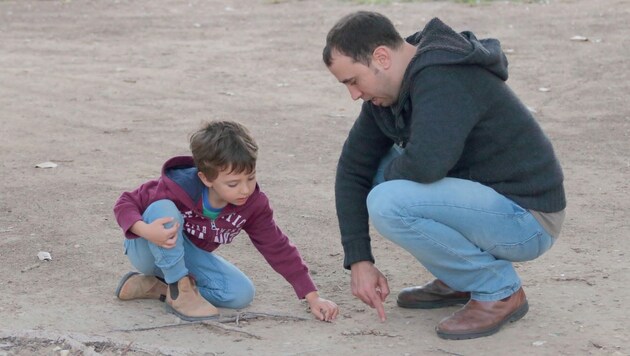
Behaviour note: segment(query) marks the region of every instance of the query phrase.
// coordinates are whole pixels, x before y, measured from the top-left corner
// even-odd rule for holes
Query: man
[[[437,335],[447,339],[469,339],[495,334],[504,324],[521,319],[528,311],[527,300],[512,262],[533,260],[548,250],[559,236],[566,204],[561,168],[550,143],[528,109],[507,86],[507,60],[496,39],[479,40],[470,32],[457,33],[436,18],[430,21],[423,30],[403,40],[389,20],[381,14],[361,11],[342,17],[328,33],[323,59],[331,73],[347,87],[353,100],[363,99],[362,109],[347,138],[338,163],[335,188],[337,211],[345,256],[344,267],[351,270],[352,293],[377,311],[381,320],[386,320],[383,304],[389,293],[387,279],[375,266],[371,250],[368,221],[384,236],[408,251],[438,279],[425,285],[401,290],[397,302],[400,307],[425,309],[465,304],[462,308],[436,325]]]

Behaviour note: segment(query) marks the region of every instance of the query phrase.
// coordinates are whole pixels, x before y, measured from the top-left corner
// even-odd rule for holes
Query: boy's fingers
[[[178,237],[177,230],[175,231],[173,231],[173,234],[169,237],[169,241],[170,240],[176,241]]]
[[[173,221],[173,218],[171,217],[163,217],[155,220],[154,222],[156,222],[163,225]]]
[[[175,247],[178,237],[177,233],[176,235],[175,233],[174,235],[165,240],[162,244],[162,247],[167,248],[171,248]]]
[[[318,309],[313,309],[312,311],[315,316],[318,320],[324,320],[324,314],[322,313],[322,309],[316,310]]]

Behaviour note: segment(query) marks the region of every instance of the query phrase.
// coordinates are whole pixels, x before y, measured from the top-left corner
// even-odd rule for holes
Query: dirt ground
[[[630,7],[626,0],[561,0],[483,3],[478,5],[444,1],[369,5],[339,0],[151,0],[77,0],[55,1],[0,0],[0,355],[248,355],[530,355],[630,355],[629,311],[630,189],[630,42],[628,30]],[[334,208],[333,183],[337,155],[360,106],[321,64],[321,52],[327,31],[342,14],[361,9],[375,10],[390,16],[404,36],[422,28],[435,15],[458,31],[471,30],[481,37],[499,37],[509,57],[511,86],[534,112],[553,142],[564,169],[568,197],[567,220],[558,244],[538,260],[518,265],[531,308],[526,317],[491,337],[467,341],[444,341],[435,336],[434,325],[457,308],[422,311],[396,308],[395,295],[401,288],[426,282],[432,278],[410,255],[375,234],[373,244],[378,267],[388,276],[392,294],[386,302],[387,322],[379,322],[375,312],[350,295],[349,273],[342,268],[342,253]],[[226,320],[205,324],[181,323],[157,301],[120,302],[112,296],[119,278],[131,268],[122,251],[122,236],[111,209],[120,193],[156,176],[167,157],[187,153],[187,137],[206,119],[234,119],[249,126],[261,148],[258,170],[259,182],[272,200],[277,222],[301,250],[323,295],[339,303],[341,315],[334,324],[312,320],[306,304],[297,300],[291,287],[265,263],[244,234],[218,252],[246,272],[258,287],[253,305],[239,312],[224,310]],[[38,261],[39,251],[51,252],[52,261]],[[56,168],[36,168],[37,163],[56,162]],[[586,41],[571,40],[582,35]]]

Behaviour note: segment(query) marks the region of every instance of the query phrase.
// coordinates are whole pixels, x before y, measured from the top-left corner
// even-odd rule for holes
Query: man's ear
[[[377,64],[384,69],[390,69],[392,62],[392,53],[391,49],[385,46],[378,46],[373,52],[372,61]]]

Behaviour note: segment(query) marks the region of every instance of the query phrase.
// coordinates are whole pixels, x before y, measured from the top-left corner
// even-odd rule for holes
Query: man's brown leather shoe
[[[441,281],[437,279],[422,286],[405,288],[398,294],[397,305],[403,308],[432,309],[467,303],[470,299],[470,293],[466,292],[459,292],[452,289]]]
[[[524,292],[521,287],[517,292],[508,297],[498,301],[484,301],[470,300],[463,308],[456,312],[451,316],[442,320],[436,327],[436,331],[439,337],[446,339],[469,339],[487,336],[494,334],[506,323],[516,321],[522,318],[528,311],[528,303]]]

